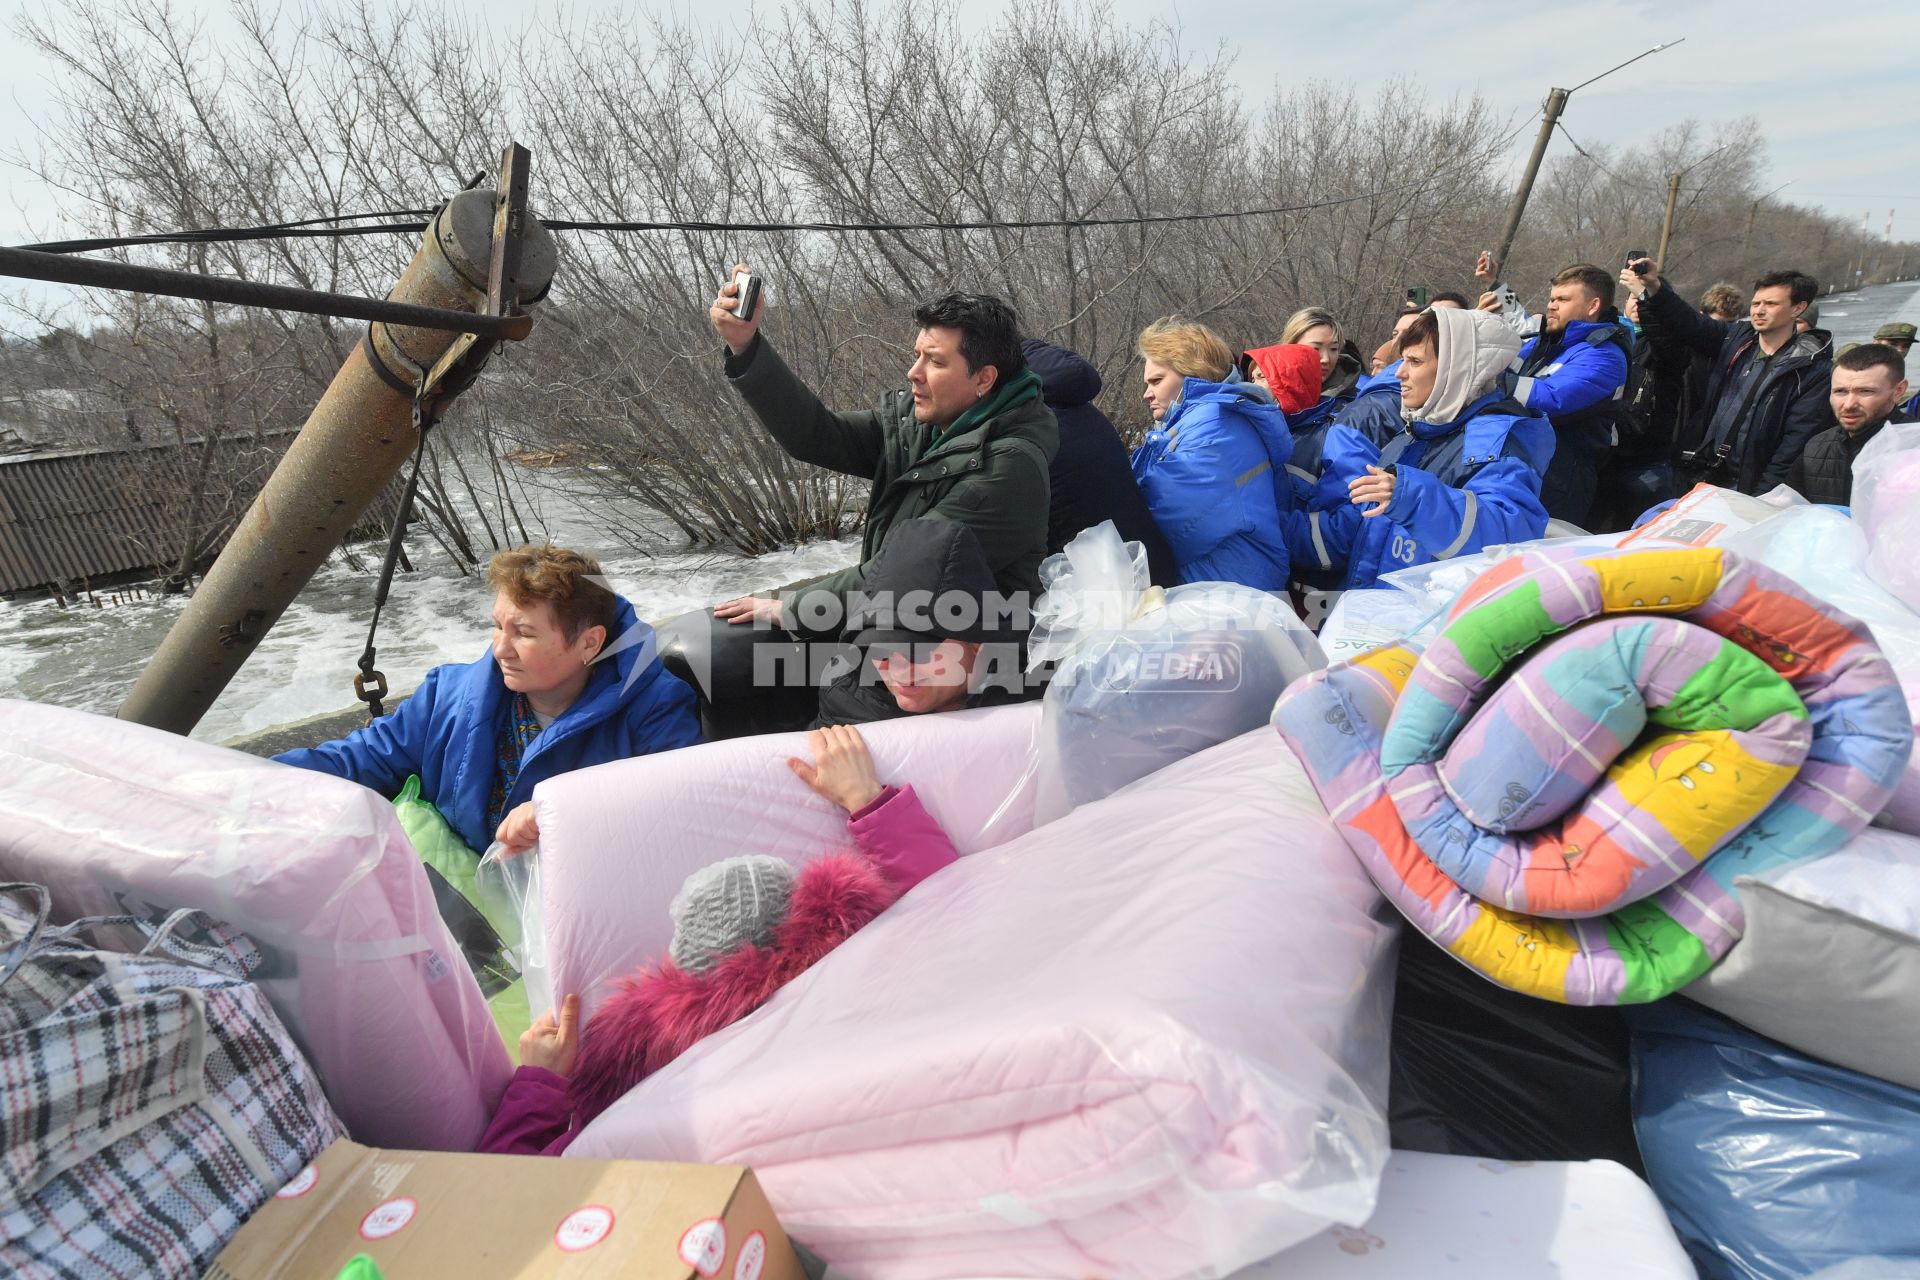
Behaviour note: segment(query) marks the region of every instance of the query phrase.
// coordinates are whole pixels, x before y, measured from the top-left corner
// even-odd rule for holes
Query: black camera
[[[1651,265],[1647,260],[1650,256],[1644,249],[1628,250],[1625,265],[1637,275],[1644,277],[1648,275],[1651,269]]]

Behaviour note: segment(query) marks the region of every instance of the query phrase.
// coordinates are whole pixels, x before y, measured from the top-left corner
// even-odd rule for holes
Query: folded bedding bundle
[[[1171,1277],[1226,1274],[1339,1223],[1368,1217],[1387,1150],[1383,1104],[1392,932],[1368,883],[1282,744],[1263,728],[1191,757],[1006,844],[965,857],[926,881],[748,1017],[706,1040],[642,1083],[584,1130],[566,1155],[750,1163],[789,1232],[852,1277],[1048,1276]]]
[[[1883,807],[1913,748],[1912,723],[1892,668],[1864,626],[1811,600],[1783,576],[1714,547],[1619,550],[1550,546],[1497,563],[1467,588],[1428,647],[1386,646],[1309,678],[1283,696],[1275,720],[1374,881],[1410,920],[1460,960],[1511,989],[1573,1004],[1637,1003],[1660,998],[1702,975],[1741,936],[1745,917],[1732,880],[1837,850]]]
[[[31,880],[49,888],[57,917],[129,914],[155,924],[180,908],[195,908],[247,935],[263,956],[253,978],[318,1072],[329,1100],[356,1140],[385,1146],[464,1151],[476,1144],[513,1070],[482,993],[439,913],[426,874],[390,803],[362,786],[110,717],[22,702],[0,703],[0,880]]]

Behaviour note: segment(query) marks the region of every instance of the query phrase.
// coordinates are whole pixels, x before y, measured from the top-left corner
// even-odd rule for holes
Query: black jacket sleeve
[[[1830,402],[1830,367],[1823,364],[1804,371],[1792,399],[1786,407],[1779,442],[1760,474],[1758,492],[1764,492],[1781,483],[1787,483],[1789,472],[1800,458],[1813,437],[1833,424]]]
[[[745,352],[725,357],[726,376],[771,435],[792,458],[831,470],[871,479],[877,471],[884,440],[883,417],[878,411],[839,413],[828,411],[817,397],[788,367],[764,337],[759,335]]]
[[[1658,350],[1661,346],[1678,345],[1708,355],[1718,354],[1731,331],[1731,324],[1706,315],[1682,300],[1669,283],[1663,280],[1659,289],[1646,295],[1640,303],[1640,315],[1648,337]]]

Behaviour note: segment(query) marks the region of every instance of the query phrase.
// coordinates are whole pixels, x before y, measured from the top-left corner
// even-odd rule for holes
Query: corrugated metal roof
[[[123,450],[77,450],[0,460],[0,593],[86,581],[141,570],[170,571],[182,545],[187,518],[182,505],[207,444],[194,442]],[[295,434],[289,431],[266,437],[249,437],[215,442],[216,456],[209,462],[229,484],[209,484],[206,500],[218,505],[210,516],[221,546]],[[385,532],[389,526],[401,486],[397,479],[353,532],[361,537]]]

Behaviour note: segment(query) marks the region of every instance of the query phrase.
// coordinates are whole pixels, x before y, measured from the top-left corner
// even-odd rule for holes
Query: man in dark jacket
[[[1046,552],[1058,552],[1081,531],[1110,519],[1124,541],[1139,542],[1146,550],[1152,584],[1167,587],[1179,584],[1178,568],[1165,538],[1153,520],[1131,470],[1128,450],[1110,420],[1092,403],[1103,385],[1099,372],[1076,352],[1030,337],[1021,344],[1029,366],[1041,380],[1044,399],[1058,422],[1059,446],[1050,466],[1051,499]]]
[[[745,597],[717,606],[716,615],[732,622],[780,626],[810,639],[837,636],[846,620],[848,602],[894,524],[918,517],[952,520],[972,528],[1001,592],[1039,594],[1038,568],[1047,551],[1050,462],[1058,447],[1058,426],[1021,351],[1016,315],[1002,300],[984,295],[949,294],[915,310],[918,332],[907,389],[888,391],[873,410],[832,413],[786,365],[759,330],[767,309],[764,298],[746,321],[735,317],[736,287],[730,278],[710,308],[710,318],[728,348],[723,367],[731,384],[785,451],[800,461],[871,480],[860,563],[779,599]]]
[[[1622,272],[1621,281],[1640,293],[1640,313],[1648,341],[1713,354],[1715,362],[1702,401],[1682,430],[1680,465],[1676,469],[1676,491],[1683,491],[1700,480],[1749,493],[1762,493],[1785,481],[1789,469],[1814,435],[1831,423],[1828,397],[1831,366],[1831,344],[1819,330],[1796,335],[1795,324],[1818,293],[1817,281],[1797,271],[1772,272],[1756,281],[1750,303],[1750,320],[1726,323],[1698,313],[1667,286],[1649,261],[1642,258]],[[1645,276],[1633,269],[1645,265]]]
[[[1870,343],[1853,347],[1836,361],[1832,372],[1830,402],[1838,425],[1815,436],[1789,472],[1785,482],[1813,502],[1845,506],[1851,504],[1852,466],[1861,449],[1890,421],[1908,420],[1896,411],[1908,391],[1904,362],[1898,352],[1889,345]]]
[[[1031,619],[1000,596],[978,540],[967,526],[946,519],[916,518],[896,523],[870,564],[847,628],[852,647],[843,665],[851,666],[819,690],[818,715],[811,727],[851,724],[1015,701],[1039,690],[1026,684],[1023,645]]]

